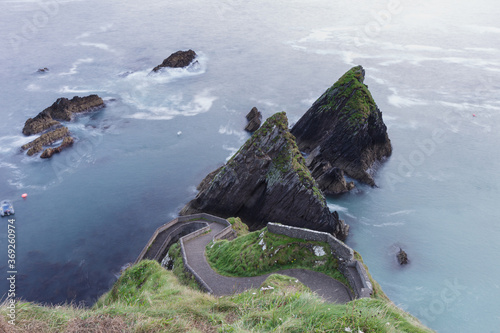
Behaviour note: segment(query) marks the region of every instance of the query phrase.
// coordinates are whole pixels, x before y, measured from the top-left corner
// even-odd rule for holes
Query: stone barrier
[[[370,297],[373,292],[373,288],[366,271],[364,267],[359,261],[354,259],[354,251],[344,243],[328,233],[316,231],[308,229],[288,226],[277,223],[269,222],[267,225],[268,231],[273,233],[290,237],[312,241],[319,241],[328,243],[334,256],[340,261],[339,269],[349,282],[355,294],[356,298],[363,298]]]
[[[208,222],[215,222],[228,226],[217,235],[216,234],[217,239],[232,239],[237,235],[232,229],[230,223],[225,219],[204,213],[203,213],[184,216],[180,216],[157,228],[148,242],[139,255],[135,262],[135,264],[144,259],[150,259],[158,261],[161,261],[164,253],[173,242],[177,241],[177,237],[186,235],[186,234],[209,225]],[[160,235],[164,238],[161,242],[163,244],[158,244],[157,242]],[[150,248],[154,245],[159,248],[154,251]],[[152,251],[155,253],[147,253]]]

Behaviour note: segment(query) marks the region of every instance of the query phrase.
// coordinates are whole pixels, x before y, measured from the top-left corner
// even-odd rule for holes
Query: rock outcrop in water
[[[56,129],[43,134],[36,139],[26,144],[21,147],[22,150],[28,150],[27,155],[31,156],[43,150],[43,146],[47,146],[52,144],[59,140],[66,138],[70,135],[68,127],[60,127]]]
[[[262,115],[260,111],[255,107],[254,106],[246,116],[247,121],[248,119],[248,124],[246,125],[245,130],[249,132],[254,132],[260,128],[262,121]]]
[[[404,265],[408,264],[409,260],[406,252],[400,248],[400,250],[397,254],[397,258],[398,262],[400,265]]]
[[[75,114],[79,113],[92,111],[104,107],[104,102],[98,95],[91,95],[84,97],[75,97],[70,100],[66,98],[60,98],[49,107],[40,112],[35,118],[29,118],[25,123],[23,130],[23,134],[28,135],[38,134],[47,131],[36,139],[21,147],[22,150],[28,150],[27,154],[31,156],[43,150],[44,146],[49,146],[62,139],[62,143],[58,147],[52,148],[48,148],[41,154],[40,158],[48,158],[73,144],[74,140],[70,135],[68,128],[63,126],[59,121],[70,121]]]
[[[182,209],[181,215],[203,212],[225,217],[234,216],[241,217],[252,229],[256,229],[271,221],[294,226],[329,232],[341,240],[345,239],[348,232],[348,226],[338,218],[338,214],[329,212],[325,198],[305,165],[305,161],[288,129],[288,121],[284,111],[269,118],[225,165],[211,173],[200,183],[198,195]]]
[[[326,194],[335,194],[348,191],[354,187],[354,183],[347,183],[343,174],[364,183],[375,186],[370,170],[375,163],[391,155],[392,148],[382,116],[367,87],[364,83],[365,71],[361,66],[357,66],[347,72],[315,102],[302,118],[294,126],[291,131],[296,138],[300,150],[307,154],[306,163],[320,187]]]
[[[195,51],[191,50],[185,51],[178,51],[172,54],[167,58],[159,65],[154,68],[153,71],[156,72],[165,67],[176,68],[185,67],[191,64],[197,55],[196,55]]]
[[[44,150],[40,157],[45,159],[48,158],[52,157],[53,154],[59,153],[64,149],[73,145],[74,141],[73,137],[68,136],[64,138],[62,142],[58,147],[54,148],[48,148]]]
[[[41,112],[34,118],[30,118],[26,121],[22,132],[26,135],[31,135],[40,133],[52,127],[60,125],[60,121],[70,121],[75,113],[79,113],[92,111],[102,107],[104,107],[104,102],[98,95],[90,95],[85,97],[81,97],[75,96],[70,100],[66,98],[58,98],[52,105]]]

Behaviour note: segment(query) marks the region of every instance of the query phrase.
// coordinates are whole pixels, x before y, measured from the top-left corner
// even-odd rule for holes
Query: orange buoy
[[[28,194],[27,196],[27,193],[23,193],[25,194],[22,194],[22,198],[25,198],[23,199],[27,198]]]

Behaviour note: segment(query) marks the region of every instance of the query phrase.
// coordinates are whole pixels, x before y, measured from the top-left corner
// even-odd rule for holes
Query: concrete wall
[[[313,241],[319,241],[328,243],[334,256],[340,260],[339,269],[348,280],[357,298],[370,297],[373,291],[373,289],[363,265],[358,261],[354,259],[354,251],[342,242],[328,233],[290,226],[269,222],[267,226],[269,232],[295,238]],[[190,273],[195,279],[202,289],[209,293],[214,293],[211,289],[190,266],[187,260],[185,251],[184,242],[210,230],[208,223],[217,222],[227,227],[214,236],[214,240],[219,239],[232,239],[236,237],[236,233],[232,228],[231,224],[225,219],[208,214],[202,213],[198,214],[183,216],[179,217],[163,225],[155,231],[136,261],[136,263],[143,259],[148,249],[155,241],[159,234],[166,232],[170,233],[164,241],[158,253],[161,256],[154,260],[161,260],[168,242],[170,242],[177,236],[184,232],[191,232],[180,238],[181,253],[186,271]]]
[[[342,260],[347,262],[353,260],[354,260],[354,252],[351,248],[346,245],[341,241],[334,237],[330,234],[325,232],[321,232],[308,229],[289,226],[276,223],[269,222],[267,226],[268,230],[273,233],[283,235],[290,237],[313,241],[319,241],[324,242],[329,244],[332,250],[335,254],[337,258],[341,258]]]
[[[160,261],[165,254],[171,244],[175,242],[179,239],[179,236],[183,236],[196,230],[207,226],[209,222],[215,222],[228,226],[217,235],[216,234],[217,239],[233,239],[237,234],[232,230],[231,225],[227,220],[211,215],[203,213],[199,214],[196,214],[178,217],[156,229],[152,236],[139,255],[135,262],[136,263],[144,259],[150,259]],[[160,235],[165,238],[155,253],[148,253],[151,246],[156,242]],[[155,244],[156,247],[159,244]]]
[[[363,265],[358,261],[354,259],[354,251],[349,247],[329,233],[316,231],[303,228],[288,226],[276,223],[269,222],[267,226],[269,232],[290,237],[295,238],[313,241],[319,241],[327,243],[330,245],[333,254],[340,262],[339,269],[349,282],[357,298],[370,297],[373,292],[373,289],[367,273]]]
[[[186,271],[192,275],[203,290],[209,293],[213,293],[211,289],[191,267],[188,262],[185,251],[184,242],[210,230],[209,223],[218,223],[227,227],[214,236],[214,239],[232,239],[236,237],[236,233],[232,228],[230,223],[225,219],[208,214],[202,213],[184,216],[181,216],[161,226],[155,231],[150,239],[137,258],[136,263],[144,259],[150,248],[157,240],[160,235],[165,238],[156,253],[152,254],[154,260],[161,261],[165,255],[170,245],[179,240],[181,248],[181,253]],[[165,235],[162,233],[168,233]]]

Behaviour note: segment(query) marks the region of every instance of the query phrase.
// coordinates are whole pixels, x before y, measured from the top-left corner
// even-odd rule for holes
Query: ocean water
[[[361,253],[371,272],[392,301],[438,332],[500,332],[500,248],[499,177],[500,101],[497,94],[500,87],[500,5],[492,0],[470,1],[379,0],[373,1],[198,1],[171,2],[155,0],[137,2],[82,0],[3,0],[0,5],[0,199],[11,198],[16,208],[17,280],[18,295],[26,300],[46,303],[79,302],[90,304],[110,288],[123,265],[133,262],[155,229],[172,218],[196,194],[195,187],[207,173],[224,163],[250,136],[243,131],[246,113],[255,105],[266,116],[286,110],[291,124],[300,118],[314,101],[350,67],[362,64],[367,72],[365,81],[383,114],[394,149],[392,157],[374,169],[377,189],[361,185],[347,195],[329,198],[329,203],[352,227],[347,243]],[[20,133],[25,122],[61,97],[83,96],[95,93],[106,99],[106,109],[79,116],[67,125],[76,138],[75,146],[46,161],[20,153],[19,147],[30,140]],[[191,48],[199,54],[199,65],[150,75],[150,70],[174,51]],[[4,222],[0,236],[0,275],[7,275],[7,228]],[[401,246],[408,253],[411,264],[399,267],[394,256]],[[0,296],[8,287],[2,278]],[[42,75],[37,69],[46,67],[50,70]]]

